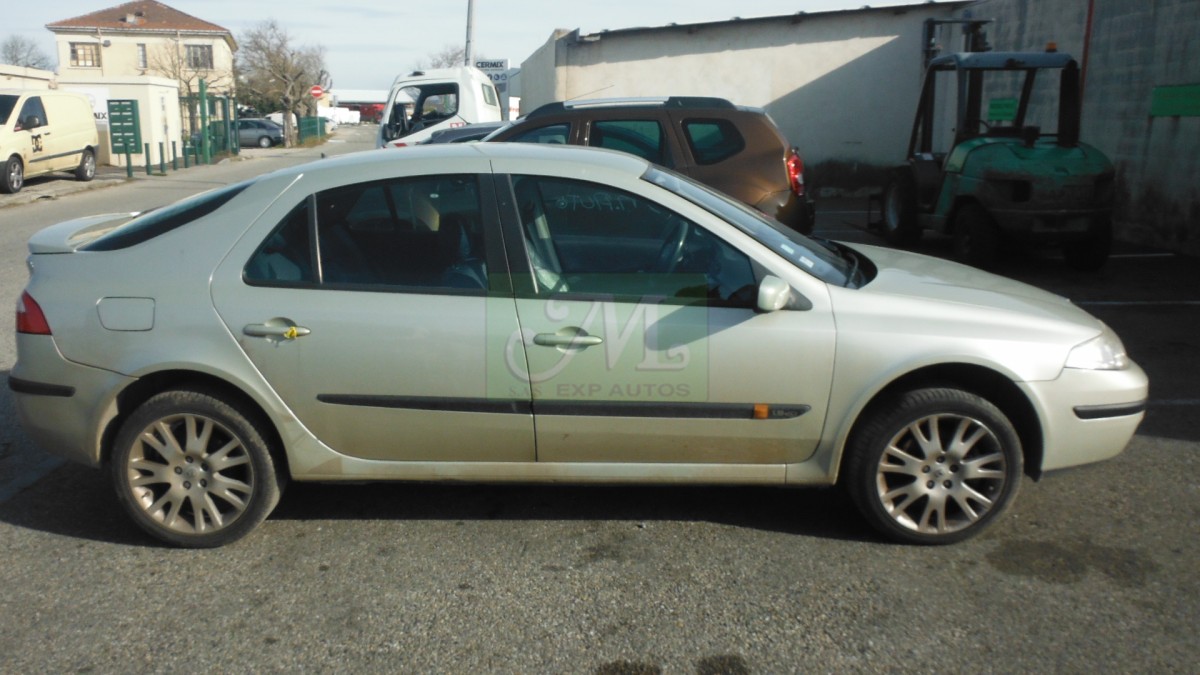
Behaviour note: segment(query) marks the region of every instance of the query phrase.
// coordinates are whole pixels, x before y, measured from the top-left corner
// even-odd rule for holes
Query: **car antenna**
[[[564,102],[577,100],[582,98],[588,96],[604,91],[611,88],[616,85],[610,85],[588,92],[570,98],[565,100]]]

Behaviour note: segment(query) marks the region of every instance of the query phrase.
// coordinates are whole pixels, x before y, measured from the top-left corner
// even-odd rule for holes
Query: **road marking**
[[[1109,258],[1123,258],[1127,259],[1140,258],[1172,258],[1178,255],[1174,253],[1128,253],[1126,254],[1111,254]]]
[[[66,463],[64,459],[49,455],[43,455],[25,466],[9,467],[12,472],[6,471],[8,477],[0,483],[0,503],[4,503],[18,494],[25,489],[33,485],[50,472]]]

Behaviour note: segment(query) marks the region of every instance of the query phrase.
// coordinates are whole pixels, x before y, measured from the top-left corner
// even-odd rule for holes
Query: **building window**
[[[186,59],[187,67],[194,69],[213,69],[213,49],[211,45],[186,45]]]
[[[137,64],[139,69],[146,70],[148,67],[147,48],[145,44],[137,44]]]
[[[70,65],[73,67],[100,67],[101,63],[100,58],[100,45],[96,43],[70,43]]]

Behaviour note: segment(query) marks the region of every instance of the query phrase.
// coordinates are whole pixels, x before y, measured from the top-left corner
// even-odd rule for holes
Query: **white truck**
[[[402,147],[415,144],[426,139],[436,131],[479,122],[501,121],[502,113],[499,98],[492,82],[485,73],[475,68],[463,66],[454,68],[417,71],[396,78],[391,88],[380,125],[377,147]]]

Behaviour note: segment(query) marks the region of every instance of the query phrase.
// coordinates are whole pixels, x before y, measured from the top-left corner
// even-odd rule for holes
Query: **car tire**
[[[911,246],[919,240],[922,232],[917,220],[916,188],[909,169],[902,168],[894,171],[884,191],[882,210],[882,229],[884,238],[894,246]]]
[[[264,149],[272,147],[272,142],[270,138],[266,136],[263,136],[258,139],[257,146]]]
[[[1012,503],[1018,491],[1023,470],[1021,441],[1007,417],[993,404],[979,396],[959,389],[937,387],[913,390],[884,401],[868,410],[848,442],[844,477],[848,491],[867,521],[879,532],[898,542],[932,545],[949,544],[975,536],[1001,517]]]
[[[18,192],[22,189],[24,182],[23,164],[18,156],[14,155],[7,160],[3,166],[3,173],[0,177],[0,191],[5,193],[14,194]]]
[[[96,161],[94,152],[90,149],[85,149],[82,154],[80,162],[73,174],[78,181],[85,182],[92,181],[96,173]]]
[[[120,503],[142,529],[162,541],[179,547],[206,548],[222,546],[240,539],[264,521],[279,501],[286,479],[274,459],[262,432],[250,416],[239,411],[237,405],[220,395],[202,390],[171,390],[153,396],[134,411],[119,430],[110,459],[111,478]]]
[[[979,204],[971,203],[963,207],[956,216],[953,228],[955,257],[960,261],[976,267],[985,269],[993,266],[999,256],[1001,239],[999,231],[991,215]]]
[[[1064,245],[1063,252],[1066,264],[1073,269],[1090,272],[1096,271],[1103,267],[1111,253],[1112,235],[1112,227],[1111,220],[1106,219],[1101,223],[1094,227],[1088,238],[1083,240],[1068,243]]]

